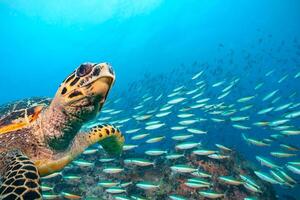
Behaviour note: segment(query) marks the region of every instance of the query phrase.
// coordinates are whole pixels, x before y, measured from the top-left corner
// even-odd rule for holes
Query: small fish
[[[290,121],[289,119],[285,119],[281,120],[276,120],[269,123],[269,126],[277,126],[282,125]]]
[[[107,167],[103,169],[103,172],[109,174],[114,174],[119,173],[124,171],[124,168],[116,167]]]
[[[290,113],[286,115],[285,114],[285,118],[292,119],[292,118],[296,118],[300,116],[300,111],[295,111]]]
[[[276,152],[272,151],[274,152],[270,152],[271,155],[278,158],[285,158],[294,157],[298,155],[296,154],[289,153],[283,152]]]
[[[148,114],[148,115],[137,116],[136,115],[135,120],[140,121],[144,121],[150,119],[153,115],[152,114]],[[137,129],[135,129],[129,130],[129,133],[133,133],[138,131],[141,129],[139,128]]]
[[[203,71],[198,72],[200,73],[195,74],[192,78],[192,80],[196,79],[202,75],[203,73]]]
[[[45,185],[41,185],[41,190],[44,192],[53,191],[54,188],[50,186]]]
[[[167,104],[171,104],[171,105],[180,103],[184,101],[185,99],[186,101],[186,98],[180,97],[179,98],[173,99],[167,102]]]
[[[281,134],[289,136],[296,135],[300,135],[300,130],[284,130],[279,132],[281,133]]]
[[[190,178],[186,180],[188,181],[186,182],[192,182],[199,183],[207,185],[212,185],[209,183],[211,182],[207,180],[202,178]]]
[[[140,129],[141,128],[136,128],[138,129],[133,129],[125,131],[125,133],[129,134],[138,132]]]
[[[211,118],[211,120],[218,123],[221,122],[225,122],[225,120],[223,119],[215,118]]]
[[[42,197],[43,199],[48,200],[56,200],[61,198],[61,195],[53,194],[44,194],[43,192]]]
[[[154,183],[146,182],[138,182],[136,185],[136,187],[146,190],[155,190],[159,188],[159,185]]]
[[[261,110],[256,113],[259,115],[261,115],[266,114],[270,112],[275,108],[273,107],[268,107],[270,108],[266,108]]]
[[[260,140],[257,140],[253,138],[246,137],[246,135],[242,133],[242,138],[249,144],[251,144],[257,146],[270,146],[270,144],[268,144]]]
[[[247,102],[255,98],[257,96],[246,96],[248,97],[244,97],[237,100],[237,102],[242,103]]]
[[[108,188],[104,191],[111,194],[117,194],[124,193],[127,191],[123,188],[119,187],[112,187]]]
[[[215,146],[222,150],[227,151],[231,151],[233,150],[223,145],[219,144],[215,144]]]
[[[125,159],[124,162],[125,165],[129,165],[144,166],[142,167],[147,166],[153,165],[155,164],[151,161],[146,159],[138,158],[127,158],[129,159]]]
[[[216,153],[217,154],[212,154],[208,155],[208,157],[213,159],[220,160],[226,159],[230,158],[230,156],[218,154]]]
[[[160,136],[158,137],[151,138],[147,140],[146,139],[146,143],[150,144],[159,142],[163,140],[164,138],[165,140],[165,136]]]
[[[260,188],[258,184],[257,185],[256,181],[252,180],[254,179],[249,176],[242,174],[241,174],[239,175],[241,179],[245,182],[250,184],[259,189]]]
[[[119,182],[111,181],[106,181],[105,180],[98,182],[97,185],[105,188],[108,188],[116,186],[120,183]]]
[[[200,149],[192,151],[192,154],[204,156],[207,156],[208,155],[217,153],[217,151],[211,150]]]
[[[256,122],[252,124],[259,127],[262,127],[269,126],[269,122],[263,121],[259,121],[261,122]]]
[[[151,156],[160,156],[167,153],[167,151],[158,149],[153,149],[145,151],[145,154]]]
[[[184,126],[174,126],[169,128],[172,130],[176,130],[174,131],[186,129],[188,127]]]
[[[282,83],[287,77],[288,79],[289,74],[288,74],[284,76],[278,80],[278,83]]]
[[[262,100],[262,101],[266,101],[274,96],[279,90],[275,90],[271,92],[266,95]]]
[[[263,85],[265,83],[259,83],[259,84],[255,86],[254,90],[256,90],[260,89]]]
[[[256,156],[256,158],[260,163],[262,165],[266,166],[270,168],[279,168],[279,166],[274,163],[274,162],[269,159],[265,157],[260,156]]]
[[[183,126],[190,125],[194,124],[194,123],[198,122],[198,120],[194,120],[190,119],[192,120],[187,120],[179,121],[179,124]]]
[[[61,192],[61,196],[62,196],[67,199],[82,199],[82,197],[78,195],[73,194],[65,192]]]
[[[55,172],[46,176],[45,176],[40,179],[45,180],[57,177],[62,176],[63,176],[61,171],[59,172]]]
[[[265,74],[265,76],[269,76],[274,73],[275,70],[271,70]]]
[[[125,187],[129,187],[127,186],[132,185],[132,184],[131,180],[130,182],[124,182],[119,184],[120,187],[124,188]]]
[[[155,116],[159,118],[167,116],[173,112],[168,111],[166,112],[162,112],[155,115]]]
[[[284,104],[274,109],[274,111],[278,111],[276,112],[284,110],[288,108],[293,104],[291,103],[286,103],[288,104]]]
[[[191,173],[197,171],[197,169],[191,166],[187,165],[174,165],[170,167],[173,172],[186,173]]]
[[[226,82],[224,81],[220,81],[218,82],[213,84],[212,87],[216,87],[220,86]]]
[[[219,176],[218,179],[223,182],[230,185],[236,185],[234,186],[241,185],[243,184],[243,182],[238,180],[235,178],[231,176]]]
[[[210,100],[210,98],[206,98],[198,100],[195,102],[199,104],[200,103],[204,103]]]
[[[247,182],[245,182],[244,185],[245,188],[252,192],[257,193],[262,193],[262,191],[260,189],[253,185]]]
[[[229,119],[233,122],[237,122],[242,121],[249,120],[249,116],[241,116],[237,117],[232,117]]]
[[[94,154],[99,150],[97,149],[86,149],[82,154],[86,155],[90,155]]]
[[[139,140],[144,138],[148,136],[150,134],[144,133],[146,134],[142,134],[136,135],[130,138],[133,140]]]
[[[166,155],[166,159],[170,160],[174,160],[179,158],[184,157],[184,154],[180,154],[175,153],[171,154]]]
[[[203,178],[211,178],[212,176],[212,175],[206,172],[199,170],[195,172],[192,172],[191,175],[193,176]]]
[[[244,130],[248,130],[252,128],[250,127],[238,124],[232,124],[233,127],[237,129]]]
[[[228,91],[224,93],[217,97],[218,100],[222,99],[229,95],[231,91]]]
[[[189,114],[185,113],[187,114],[178,114],[177,117],[182,118],[187,118],[192,117],[195,115],[193,114]]]
[[[159,124],[155,124],[146,126],[145,129],[148,130],[154,130],[160,128],[165,125],[165,123],[161,123]]]
[[[264,172],[258,171],[254,171],[254,172],[260,179],[270,183],[273,184],[280,184],[280,182],[279,182],[272,177],[268,174]]]
[[[172,194],[168,196],[171,200],[188,200],[188,199],[184,197],[179,195]]]
[[[73,161],[74,164],[81,167],[93,167],[94,165],[94,163],[82,160],[77,160]]]
[[[81,177],[80,176],[72,175],[64,175],[63,178],[64,180],[75,181],[80,181]]]
[[[116,159],[112,158],[102,158],[98,160],[103,163],[110,162],[114,161]]]
[[[293,145],[287,144],[282,143],[281,145],[280,143],[280,147],[284,148],[291,151],[300,151],[300,148]]]
[[[162,108],[159,111],[165,111],[171,109],[173,107],[173,105],[166,106]],[[168,105],[168,104],[167,104]]]
[[[245,106],[241,108],[240,107],[240,111],[245,111],[250,109],[254,106],[252,105],[248,105],[246,106]]]
[[[188,139],[192,137],[194,137],[194,135],[190,134],[183,134],[181,135],[176,135],[171,137],[173,140],[178,141],[182,141]]]
[[[201,145],[201,143],[193,142],[182,142],[184,143],[177,144],[175,147],[176,149],[181,150],[185,150],[194,148],[200,145]]]
[[[155,121],[151,121],[144,123],[147,125],[152,125],[156,124],[161,123],[161,122],[157,120]]]
[[[208,188],[211,186],[208,184],[204,184],[196,182],[188,181],[183,184],[186,185],[188,187],[197,189],[200,188]]]
[[[123,147],[123,151],[126,151],[131,150],[138,147],[138,145],[133,145],[127,144],[126,146],[126,143]]]
[[[221,198],[225,196],[225,194],[216,192],[212,190],[206,190],[204,191],[199,191],[199,193],[200,195],[209,199],[214,199]]]
[[[190,128],[186,130],[189,132],[195,134],[207,134],[207,131],[205,131],[198,129],[192,129]]]
[[[282,174],[277,171],[273,170],[270,170],[270,174],[279,182],[282,184],[286,184],[285,178],[282,176]]]
[[[286,180],[290,183],[293,184],[297,184],[297,181],[293,179],[290,175],[286,174],[288,173],[281,169],[276,169],[278,173],[282,175],[285,179]]]
[[[286,168],[290,170],[292,172],[296,174],[300,175],[300,166],[298,166],[290,164],[286,164]]]

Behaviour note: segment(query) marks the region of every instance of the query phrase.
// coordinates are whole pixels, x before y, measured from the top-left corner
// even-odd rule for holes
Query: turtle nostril
[[[93,67],[92,68],[92,64],[88,63],[84,63],[86,64],[81,64],[79,68],[77,69],[76,74],[77,76],[81,77],[86,75],[90,73],[91,72]]]
[[[108,66],[108,69],[111,74],[114,75],[114,72],[111,66]]]
[[[93,76],[99,76],[101,70],[99,69],[101,68],[95,68],[93,72]]]

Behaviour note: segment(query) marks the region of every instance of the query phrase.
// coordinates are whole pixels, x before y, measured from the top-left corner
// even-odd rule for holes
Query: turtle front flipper
[[[73,142],[71,149],[72,159],[73,159],[80,154],[88,147],[96,143],[99,143],[108,154],[113,155],[119,155],[122,151],[123,145],[125,140],[119,129],[114,127],[114,126],[106,124],[102,125],[97,125],[93,127],[87,132],[77,134]]]
[[[99,125],[94,127],[90,129],[89,135],[92,141],[95,142],[99,142],[103,148],[108,154],[113,155],[119,155],[122,151],[125,139],[124,138],[119,129],[111,125],[110,125],[104,124],[106,125]]]
[[[33,162],[25,155],[21,151],[17,150],[11,150],[13,151],[3,152],[0,155],[0,164],[1,168],[0,171],[1,179],[2,183],[0,189],[0,199],[4,200],[21,199],[27,200],[32,199],[42,199],[40,184],[40,177],[37,169]]]
[[[72,161],[85,150],[85,149],[94,144],[97,143],[101,144],[104,149],[108,154],[113,155],[119,155],[122,151],[124,142],[124,138],[120,131],[116,128],[110,125],[97,125],[93,127],[87,132],[82,132],[77,134],[74,139],[71,145],[70,149],[59,155],[56,159],[50,160],[46,163],[45,161],[36,163],[38,165],[38,169],[41,176],[43,176],[54,172],[63,169],[66,165]]]

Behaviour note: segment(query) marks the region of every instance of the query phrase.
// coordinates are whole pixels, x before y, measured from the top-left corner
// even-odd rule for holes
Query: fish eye
[[[81,66],[77,69],[76,74],[77,76],[82,77],[88,74],[92,71],[92,67],[93,68],[91,64],[88,63],[86,64],[79,65]]]

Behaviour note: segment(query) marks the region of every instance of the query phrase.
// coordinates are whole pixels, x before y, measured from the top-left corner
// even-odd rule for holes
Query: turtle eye
[[[91,64],[88,63],[86,64],[79,65],[81,66],[77,69],[76,74],[77,76],[82,77],[88,74],[92,71],[92,67],[93,68]]]

